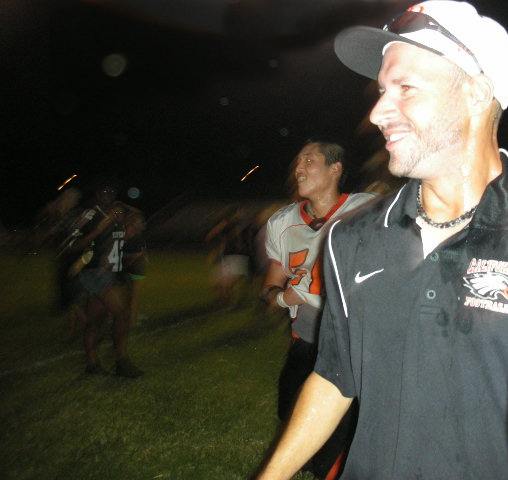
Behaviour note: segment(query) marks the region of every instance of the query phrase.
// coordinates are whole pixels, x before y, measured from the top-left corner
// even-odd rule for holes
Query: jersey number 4
[[[123,250],[124,240],[118,239],[114,241],[113,246],[108,256],[108,260],[112,267],[112,272],[118,272],[122,271],[122,266]]]

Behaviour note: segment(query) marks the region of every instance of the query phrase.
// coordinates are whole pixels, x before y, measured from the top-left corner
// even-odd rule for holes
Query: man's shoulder
[[[360,192],[356,193],[349,193],[347,202],[353,201],[362,203],[367,202],[376,198],[379,198],[380,196],[374,193],[366,192]]]
[[[334,235],[339,235],[344,232],[351,234],[359,234],[365,231],[376,229],[383,224],[390,208],[393,204],[399,192],[396,191],[384,196],[380,196],[369,194],[356,194],[361,196],[362,201],[357,205],[342,215],[339,221],[335,223],[331,233]]]
[[[291,222],[298,218],[300,205],[297,201],[288,205],[283,206],[278,210],[269,218],[268,223],[275,224],[289,221]]]
[[[340,213],[344,213],[357,208],[365,205],[378,199],[378,196],[372,193],[367,193],[361,192],[359,193],[350,193],[345,201],[338,211],[340,215]]]

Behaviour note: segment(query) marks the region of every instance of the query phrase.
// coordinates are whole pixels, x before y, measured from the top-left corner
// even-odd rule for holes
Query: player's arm
[[[277,306],[277,296],[281,291],[284,302],[288,305],[296,305],[304,303],[303,299],[297,295],[293,288],[286,288],[286,283],[288,278],[281,264],[272,260],[271,259],[264,281],[260,297],[270,306]]]
[[[313,371],[305,382],[299,395],[291,416],[287,425],[273,452],[261,472],[255,479],[260,480],[286,480],[291,478],[320,448],[331,435],[350,406],[352,399],[343,396],[336,386]]]
[[[83,236],[78,238],[69,248],[73,251],[80,251],[87,247],[97,237],[102,233],[113,220],[113,215],[108,215],[101,219],[100,221],[91,232]]]

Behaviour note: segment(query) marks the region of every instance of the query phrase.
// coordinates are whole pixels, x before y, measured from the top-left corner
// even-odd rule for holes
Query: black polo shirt
[[[415,221],[417,181],[410,180],[401,190],[351,217],[335,224],[330,233],[325,251],[325,279],[327,298],[322,320],[316,372],[336,385],[346,397],[359,397],[360,410],[357,430],[342,479],[393,479],[493,480],[508,479],[508,447],[507,442],[508,408],[508,196],[507,157],[502,154],[503,173],[488,185],[469,226],[445,241],[424,258],[420,230]]]

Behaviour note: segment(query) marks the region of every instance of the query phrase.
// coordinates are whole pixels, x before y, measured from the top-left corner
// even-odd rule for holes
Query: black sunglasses
[[[383,30],[398,34],[410,33],[425,29],[436,31],[451,40],[473,58],[480,72],[483,73],[483,70],[476,57],[461,41],[430,16],[419,12],[406,12],[393,20],[383,28]]]

